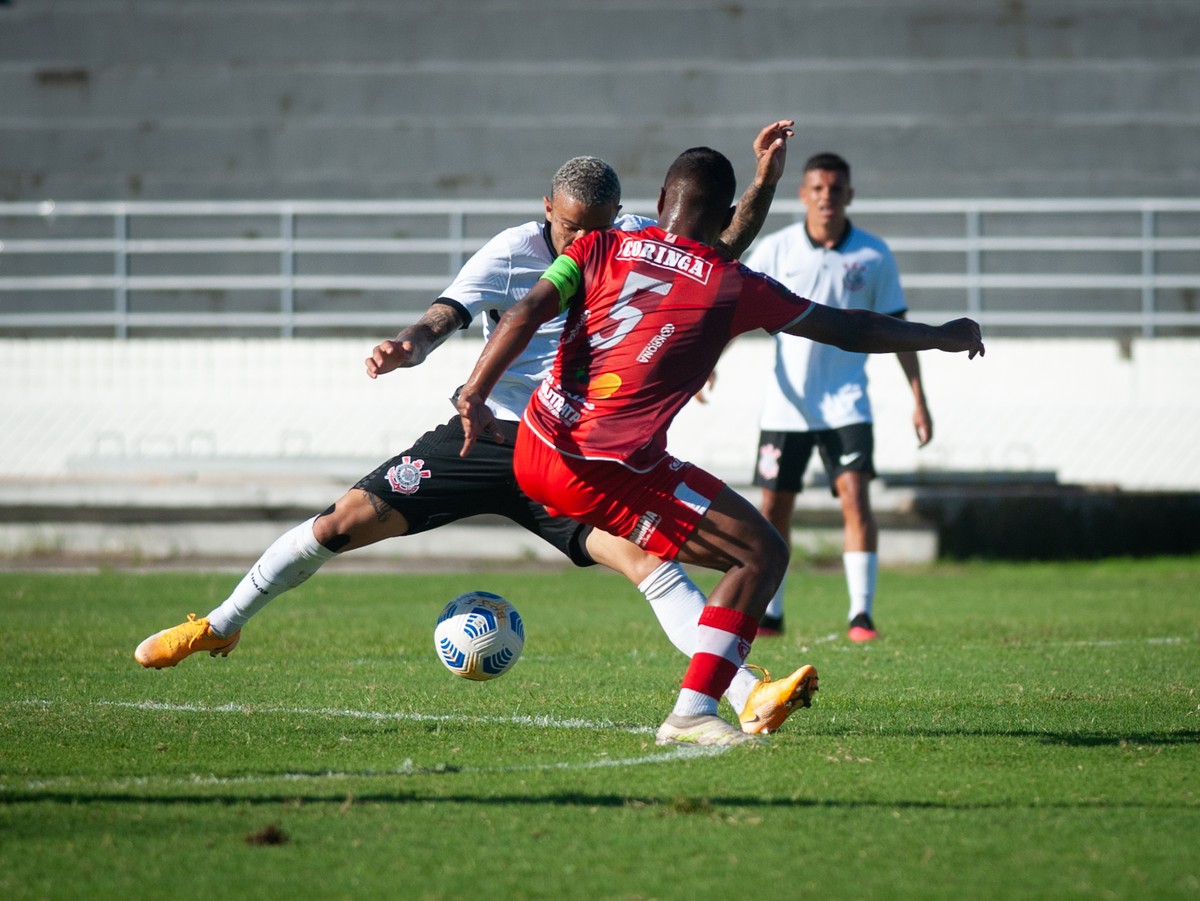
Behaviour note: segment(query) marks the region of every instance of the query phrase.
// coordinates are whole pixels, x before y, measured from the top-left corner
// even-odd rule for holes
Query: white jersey
[[[907,311],[895,261],[885,241],[850,224],[845,239],[831,250],[813,244],[802,221],[760,239],[743,261],[750,268],[766,273],[801,296],[826,305],[843,309],[867,309],[893,316]],[[809,431],[831,429],[873,421],[867,389],[866,354],[848,352],[832,346],[781,333],[775,336],[776,348],[774,375],[767,387],[760,428],[765,431]]]
[[[555,258],[543,220],[509,228],[495,236],[469,259],[453,282],[440,296],[461,305],[471,320],[482,312],[484,336],[488,339],[502,315],[528,293]],[[555,358],[566,316],[565,312],[543,324],[520,356],[503,374],[488,399],[487,405],[498,419],[519,421],[530,397],[547,375]],[[616,219],[614,228],[632,232],[653,224],[656,220],[625,214]]]

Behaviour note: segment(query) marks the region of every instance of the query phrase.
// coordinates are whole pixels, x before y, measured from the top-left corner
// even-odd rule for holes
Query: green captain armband
[[[550,281],[558,290],[560,298],[559,311],[565,310],[579,289],[582,282],[582,272],[576,263],[569,257],[565,255],[559,255],[548,269],[542,274],[541,278]]]

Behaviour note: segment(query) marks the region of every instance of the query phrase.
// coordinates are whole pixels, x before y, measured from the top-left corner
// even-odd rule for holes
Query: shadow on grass
[[[353,804],[405,805],[434,803],[484,806],[612,808],[642,808],[669,814],[689,814],[736,808],[783,809],[959,811],[1030,810],[1158,811],[1198,809],[1195,802],[1115,801],[1093,798],[1074,801],[1006,801],[962,802],[918,800],[786,798],[767,798],[752,796],[630,796],[615,794],[553,793],[542,795],[478,795],[399,791],[366,793],[278,793],[243,796],[224,794],[214,795],[156,794],[151,796],[126,793],[47,793],[13,792],[2,795],[6,805],[21,803],[70,805],[105,804],[160,806],[274,806],[302,801],[306,804],[328,804],[343,807],[352,799]]]
[[[1191,745],[1200,744],[1200,732],[1194,731],[1163,733],[1149,732],[1118,735],[1078,733],[1028,733],[1028,737],[1036,739],[1044,744],[1081,747],[1116,746]],[[1006,737],[1014,733],[1000,733]]]

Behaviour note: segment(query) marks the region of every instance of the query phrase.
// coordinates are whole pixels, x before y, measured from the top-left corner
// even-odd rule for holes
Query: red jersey
[[[771,279],[725,258],[710,247],[652,226],[635,232],[595,231],[576,240],[565,252],[582,273],[582,286],[571,301],[553,369],[525,408],[524,420],[540,438],[570,457],[618,461],[639,472],[651,468],[666,451],[667,429],[679,410],[702,388],[724,348],[737,335],[758,328],[777,333],[808,314],[813,306]]]

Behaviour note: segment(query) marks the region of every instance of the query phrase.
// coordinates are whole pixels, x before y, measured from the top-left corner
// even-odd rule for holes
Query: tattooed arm
[[[462,327],[462,320],[456,308],[446,303],[433,303],[418,322],[402,330],[392,339],[383,341],[374,348],[371,355],[365,362],[367,373],[372,379],[399,368],[407,368],[420,365],[431,352]]]
[[[758,134],[753,145],[757,161],[755,178],[740,198],[731,224],[722,234],[716,246],[734,260],[739,258],[756,238],[764,223],[775,193],[775,188],[783,173],[786,159],[786,141],[792,135],[793,120],[780,120],[767,126]]]

